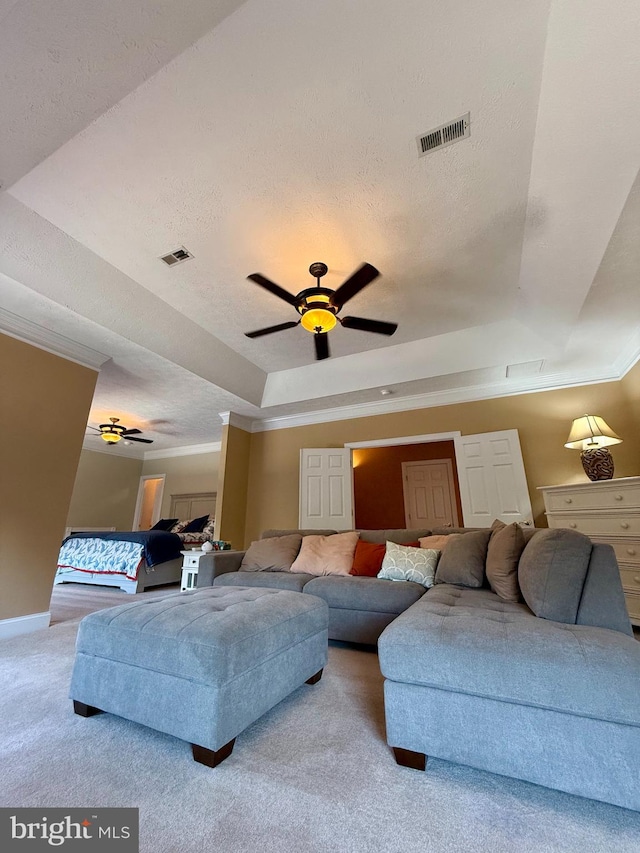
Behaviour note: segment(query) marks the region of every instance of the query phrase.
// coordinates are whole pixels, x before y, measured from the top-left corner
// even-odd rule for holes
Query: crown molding
[[[542,377],[529,377],[512,381],[507,380],[476,386],[471,386],[372,402],[355,404],[348,406],[252,421],[251,432],[261,432],[372,416],[390,413],[430,408],[554,390],[621,380],[622,374],[618,370],[604,367],[602,371],[594,375],[593,371],[570,374],[554,374]],[[627,365],[627,370],[634,365],[634,361]]]
[[[224,426],[225,425],[230,425],[244,430],[248,432],[254,432],[253,428],[256,421],[249,417],[243,416],[231,411],[219,412],[219,416]]]
[[[146,451],[144,455],[144,461],[158,459],[205,454],[203,453],[220,452],[221,448],[221,442],[212,442],[208,443],[170,448],[163,450],[158,450]]]
[[[0,330],[9,336],[65,359],[97,371],[111,357],[74,341],[54,331],[0,308]]]

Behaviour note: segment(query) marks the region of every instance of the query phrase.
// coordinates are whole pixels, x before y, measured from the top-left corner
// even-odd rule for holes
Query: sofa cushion
[[[410,547],[401,545],[388,541],[386,545],[386,551],[378,578],[395,581],[410,581],[418,583],[427,588],[433,586],[440,551],[418,547]]]
[[[592,545],[588,537],[576,531],[568,529],[548,529],[539,531],[530,540],[522,553],[518,568],[518,581],[525,601],[537,617],[575,625],[579,605],[591,555]]]
[[[491,533],[491,529],[484,529],[466,533],[450,533],[450,541],[443,551],[437,567],[435,582],[453,584],[477,588],[482,586],[485,578],[485,567],[488,544]]]
[[[361,576],[376,577],[382,566],[382,562],[386,552],[386,544],[382,543],[372,543],[358,540],[356,544],[353,563],[350,574],[354,576]]]
[[[311,579],[305,586],[304,592],[324,599],[331,609],[400,614],[424,595],[426,589],[422,585],[410,582],[399,583],[376,578],[325,576]]]
[[[418,542],[419,538],[429,535],[431,531],[427,529],[409,529],[403,528],[401,529],[358,530],[361,540],[368,542],[380,544],[384,544],[388,541],[404,545],[414,544]]]
[[[298,533],[270,538],[265,538],[252,542],[246,552],[241,564],[240,570],[248,572],[261,571],[289,571],[292,564],[299,552],[302,540],[302,536]]]
[[[488,546],[486,561],[486,576],[492,590],[501,598],[507,601],[519,602],[521,598],[518,582],[518,566],[520,558],[525,546],[525,540],[522,529],[518,523],[506,524],[497,518],[491,528],[491,535]]]
[[[633,725],[640,726],[640,648],[636,639],[612,630],[559,623],[534,617],[526,605],[503,601],[488,589],[475,590],[440,584],[435,586],[383,631],[378,644],[379,660],[383,676],[394,681],[419,685]]]
[[[421,548],[430,549],[440,550],[441,552],[451,539],[448,535],[441,534],[439,535],[431,535],[424,537],[420,537],[418,541]]]
[[[359,533],[352,531],[327,536],[317,535],[304,536],[298,555],[291,566],[291,572],[300,572],[315,575],[326,575],[331,574],[348,575],[352,567],[355,548]]]
[[[231,586],[262,587],[302,592],[304,586],[314,577],[308,574],[285,572],[238,572],[224,573],[214,578],[213,586]]]

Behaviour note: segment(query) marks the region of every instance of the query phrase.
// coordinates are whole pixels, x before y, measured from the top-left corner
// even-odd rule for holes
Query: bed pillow
[[[302,537],[301,550],[290,568],[292,572],[306,573],[314,575],[348,575],[352,567],[356,544],[359,538],[359,533],[354,531],[325,536],[319,535],[310,535]]]
[[[150,529],[151,530],[171,531],[174,525],[178,522],[178,518],[172,519],[161,519],[154,524]]]
[[[361,576],[376,577],[381,569],[383,560],[386,552],[386,545],[383,543],[371,543],[359,539],[356,544],[353,563],[350,574],[356,576]]]
[[[209,537],[213,537],[215,534],[215,518],[209,517],[209,519],[205,525],[202,532]]]
[[[178,520],[170,530],[170,532],[175,533],[179,533],[183,532],[188,523],[188,520]]]
[[[521,595],[518,580],[518,564],[525,545],[524,533],[520,525],[515,522],[507,525],[497,518],[492,525],[486,560],[486,576],[492,590],[503,600],[517,602],[521,601]]]
[[[263,571],[290,571],[292,564],[299,552],[302,539],[301,534],[292,534],[283,536],[273,537],[257,540],[251,543],[242,560],[240,571],[252,572]]]
[[[202,532],[205,526],[209,519],[209,515],[208,514],[201,517],[193,519],[187,523],[182,532],[187,533],[195,533]]]
[[[395,581],[410,581],[418,583],[428,588],[434,585],[436,568],[440,554],[439,550],[399,545],[387,540],[385,554],[381,569],[377,576],[378,578]]]
[[[436,575],[436,583],[446,583],[473,588],[482,587],[485,576],[485,568],[488,545],[491,534],[490,528],[466,533],[453,533],[448,536],[449,540],[438,564]]]

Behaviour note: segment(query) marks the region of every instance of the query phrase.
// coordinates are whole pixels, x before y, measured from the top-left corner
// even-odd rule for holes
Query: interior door
[[[459,522],[456,505],[453,472],[453,467],[450,459],[402,462],[402,474],[405,511],[405,523],[407,528],[422,528],[446,526],[457,526]]]
[[[506,523],[517,522],[528,525],[534,523],[519,439],[516,429],[473,435],[465,435],[454,438],[464,525],[476,527],[489,527],[497,517]]]
[[[301,450],[299,505],[299,528],[348,530],[353,528],[353,494],[351,464],[351,450],[347,448],[316,448]]]

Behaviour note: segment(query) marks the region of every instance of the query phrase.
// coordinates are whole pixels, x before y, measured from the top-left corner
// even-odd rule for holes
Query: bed
[[[128,593],[137,593],[153,587],[179,582],[181,578],[183,557],[181,550],[196,548],[204,542],[213,540],[214,520],[209,517],[202,530],[183,532],[184,528],[190,525],[188,521],[179,521],[168,530],[154,530],[131,532],[75,532],[65,538],[60,549],[54,584],[71,583],[116,586]]]

